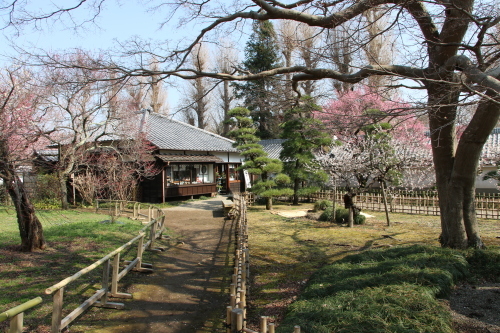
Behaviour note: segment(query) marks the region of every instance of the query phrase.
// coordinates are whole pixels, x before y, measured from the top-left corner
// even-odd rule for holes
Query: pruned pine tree
[[[290,176],[293,186],[293,204],[298,205],[299,195],[317,191],[319,188],[310,184],[318,184],[326,182],[328,177],[316,160],[315,154],[321,147],[330,145],[332,141],[331,137],[327,133],[324,125],[320,120],[313,118],[313,111],[317,111],[321,108],[314,104],[311,97],[305,95],[301,100],[298,106],[286,112],[284,118],[285,122],[281,126],[283,131],[281,135],[281,139],[287,139],[282,143],[283,149],[280,154],[280,158],[283,162],[285,172]]]
[[[256,80],[248,81],[241,83],[234,83],[236,93],[236,97],[242,99],[244,104],[251,112],[251,117],[258,125],[257,135],[262,139],[277,138],[279,133],[279,127],[282,117],[282,105],[280,104],[281,98],[278,87],[281,81],[276,77],[264,77]],[[242,65],[243,69],[251,73],[256,73],[273,69],[280,66],[280,60],[278,43],[273,24],[269,21],[258,21],[253,24],[253,31],[245,48],[245,59]]]
[[[280,160],[269,158],[267,153],[263,149],[262,145],[258,143],[260,140],[256,135],[257,130],[253,125],[253,121],[250,117],[251,111],[242,107],[238,107],[230,110],[230,115],[236,128],[228,134],[235,140],[234,146],[239,150],[245,161],[241,168],[248,171],[249,174],[259,177],[252,185],[250,191],[261,197],[266,198],[266,210],[272,210],[273,197],[282,196],[289,196],[293,194],[293,189],[282,187],[290,182],[290,178],[286,175],[281,173],[283,166]]]

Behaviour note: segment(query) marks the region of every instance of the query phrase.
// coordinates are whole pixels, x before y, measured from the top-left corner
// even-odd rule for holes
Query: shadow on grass
[[[456,281],[465,278],[468,273],[468,265],[465,256],[456,251],[428,246],[415,245],[368,251],[346,257],[333,264],[324,267],[313,274],[298,301],[291,306],[289,314],[285,319],[280,331],[285,332],[298,324],[307,331],[324,332],[452,332],[449,312],[435,298],[447,295]]]
[[[38,296],[42,297],[43,303],[27,313],[25,324],[31,332],[43,332],[43,327],[50,326],[52,307],[52,295],[45,295],[45,289],[76,273],[125,243],[134,237],[142,226],[134,222],[122,224],[103,224],[96,222],[73,222],[54,226],[46,226],[44,233],[47,244],[47,250],[28,253],[16,251],[16,245],[0,244],[0,285],[2,292],[0,303],[0,312],[8,309]],[[84,275],[68,285],[64,292],[64,316],[101,288],[102,278],[102,266]],[[136,257],[137,247],[133,245],[121,255],[126,260]]]

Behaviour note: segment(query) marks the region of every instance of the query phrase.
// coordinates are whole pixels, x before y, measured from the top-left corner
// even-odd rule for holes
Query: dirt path
[[[228,299],[227,292],[229,284],[228,279],[230,272],[231,257],[228,253],[231,233],[231,221],[224,220],[221,207],[221,197],[208,200],[190,203],[166,210],[167,227],[173,231],[170,240],[162,240],[158,246],[166,246],[166,251],[154,255],[154,273],[146,276],[134,273],[124,279],[128,286],[124,286],[126,292],[133,294],[133,299],[124,301],[126,308],[122,310],[91,309],[70,332],[105,332],[109,333],[140,332],[182,333],[197,332],[220,332]],[[106,319],[102,313],[106,313]]]

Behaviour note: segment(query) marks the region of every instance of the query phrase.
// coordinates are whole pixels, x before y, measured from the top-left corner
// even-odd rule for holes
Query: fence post
[[[268,333],[267,330],[267,318],[268,317],[262,316],[260,318],[260,333]]]
[[[231,333],[231,325],[232,309],[233,309],[232,306],[227,306],[226,309],[226,333]]]
[[[150,243],[148,249],[151,250],[153,249],[153,245],[155,240],[156,234],[156,224],[157,226],[156,220],[155,222],[151,224],[150,235]],[[150,211],[151,213],[151,210]]]
[[[111,293],[113,296],[117,294],[118,294],[118,281],[119,267],[120,257],[120,253],[116,253],[113,259],[112,284],[111,287]]]
[[[59,333],[61,329],[62,311],[63,301],[64,287],[62,287],[55,292],[53,296],[53,304],[52,321],[52,325],[51,332],[54,333]]]
[[[138,262],[135,268],[139,270],[142,266],[142,262],[143,250],[145,234],[144,233],[140,239],[139,238],[137,253]]]
[[[108,259],[103,266],[103,275],[102,288],[106,290],[104,294],[101,298],[101,304],[104,305],[108,303],[109,283],[110,265],[111,267],[110,260]]]
[[[11,333],[22,333],[23,329],[24,313],[23,311],[15,316],[10,320],[10,328],[8,332]]]
[[[244,289],[243,288],[240,292],[240,301],[241,307],[243,311],[243,315],[245,319],[246,317],[246,293]]]
[[[269,323],[268,326],[268,333],[275,333],[275,324],[273,323]]]
[[[239,333],[243,328],[243,310],[238,308],[236,308],[231,311],[231,333]]]

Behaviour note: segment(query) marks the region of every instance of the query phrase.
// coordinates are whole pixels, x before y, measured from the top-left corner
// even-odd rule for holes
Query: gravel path
[[[170,240],[163,240],[157,245],[166,247],[166,251],[157,254],[153,263],[154,273],[147,275],[134,273],[124,278],[127,292],[133,294],[133,300],[122,300],[125,304],[125,310],[114,310],[92,309],[79,322],[86,327],[81,332],[149,332],[164,333],[221,332],[215,328],[220,326],[224,319],[229,283],[231,256],[228,252],[231,234],[231,221],[223,219],[221,202],[224,198],[219,197],[203,201],[190,202],[184,205],[166,210],[166,226],[173,231]],[[79,332],[70,328],[70,332]],[[104,312],[108,318],[103,318]]]

